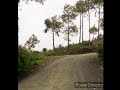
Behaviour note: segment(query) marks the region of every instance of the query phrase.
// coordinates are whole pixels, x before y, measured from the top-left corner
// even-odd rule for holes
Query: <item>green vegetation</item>
[[[47,58],[44,54],[39,52],[40,51],[32,51],[31,49],[35,47],[35,45],[39,43],[39,41],[35,35],[34,34],[28,39],[30,40],[27,40],[24,46],[24,47],[20,45],[18,45],[18,80],[19,80],[30,73],[32,69],[33,71],[34,67],[35,69],[37,65],[44,62],[46,59],[47,61]]]
[[[103,46],[104,45],[100,45],[97,52],[100,60],[103,64],[104,61],[103,54],[104,53]]]
[[[103,38],[101,37],[99,37],[98,46],[97,51],[99,59],[101,63],[104,63],[104,58],[103,53],[104,55],[103,42]]]
[[[47,52],[47,48],[43,48],[44,53],[46,50]]]
[[[103,62],[103,36],[102,35],[98,37],[100,38],[97,38],[94,40],[90,42],[91,41],[85,41],[79,44],[70,44],[69,47],[69,55],[72,54],[79,54],[92,53],[96,53],[94,52],[98,53],[98,55],[100,62]],[[49,50],[46,52],[45,53],[46,56],[53,56],[64,55],[68,55],[68,50],[67,52],[68,48],[67,50],[68,47],[66,47],[68,46],[64,47],[60,45],[59,44],[59,48],[58,46],[55,50]]]
[[[47,60],[47,58],[44,54],[37,51],[29,52],[28,51],[28,50],[23,47],[19,45],[18,48],[18,79],[20,79],[25,76],[29,73],[30,73],[30,71],[34,69],[37,65],[42,63]]]
[[[90,42],[88,41],[84,41],[83,43],[79,44],[70,44],[69,47],[69,54],[82,54],[89,53],[98,52],[98,48],[100,48],[100,44],[102,47],[103,43],[102,45],[103,41],[103,38],[102,37],[98,39],[96,39]],[[64,47],[60,45],[59,44],[59,48],[58,46],[55,50],[49,50],[46,52],[44,53],[48,56],[63,55],[68,55],[67,47],[68,49],[67,45],[66,47]]]
[[[27,40],[24,47],[27,48],[28,48],[29,51],[31,51],[31,49],[35,47],[35,44],[38,44],[40,42],[34,34],[28,39],[30,40]]]
[[[25,50],[26,49],[20,46],[18,46],[18,78],[22,76],[22,75],[28,71],[28,69],[30,69],[31,65],[30,58],[31,60],[30,53],[27,52],[29,51]]]

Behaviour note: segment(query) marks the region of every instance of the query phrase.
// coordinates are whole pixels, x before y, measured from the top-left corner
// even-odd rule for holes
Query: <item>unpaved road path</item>
[[[97,89],[89,88],[74,88],[74,82],[103,82],[103,71],[102,66],[101,68],[97,62],[97,55],[94,53],[90,53],[88,54],[70,55],[61,56],[58,59],[51,62],[43,68],[39,70],[33,74],[26,78],[20,82],[18,84],[18,90],[104,90],[101,88],[95,88]]]

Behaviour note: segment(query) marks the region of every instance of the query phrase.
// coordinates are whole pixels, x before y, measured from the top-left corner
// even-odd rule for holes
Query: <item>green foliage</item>
[[[31,57],[29,52],[24,48],[20,46],[18,46],[18,77],[21,77],[24,73],[28,72],[27,71],[31,65],[30,60]]]
[[[75,11],[74,13],[75,7],[70,5],[71,4],[65,4],[63,13],[61,17],[63,21],[63,23],[67,23],[70,22],[76,18],[77,14]]]
[[[88,10],[96,8],[94,6],[93,0],[85,0],[85,4],[87,9]]]
[[[100,44],[103,45],[103,35],[102,35],[98,37],[93,41],[93,43],[94,45],[99,46]]]
[[[103,61],[102,57],[103,58],[102,56],[103,52],[103,36],[102,35],[100,36],[93,41],[92,40],[93,43],[97,48],[96,52],[98,53],[98,57],[100,58],[100,61]]]
[[[45,30],[45,34],[46,32],[48,31],[46,30],[51,28],[52,21],[51,23],[50,19],[46,19],[44,23],[46,25],[47,29]]]
[[[76,25],[73,24],[69,26],[69,35],[72,36],[76,36],[78,33],[78,29]],[[68,38],[67,36],[66,38],[66,34],[68,37],[68,27],[65,27],[65,29],[62,33],[65,35],[64,39],[67,40]]]
[[[70,54],[82,54],[95,52],[96,48],[96,47],[92,45],[92,46],[89,44],[81,45],[77,44],[73,46],[70,46]]]
[[[69,36],[68,34],[68,30],[70,34],[73,33],[77,33],[78,31],[76,25],[71,21],[75,19],[77,15],[75,11],[74,13],[74,6],[68,5],[70,4],[65,4],[63,13],[61,17],[64,24],[64,29],[63,30],[65,31],[61,32]],[[68,26],[65,25],[69,24],[68,25]]]
[[[18,46],[18,79],[20,79],[26,75],[28,74],[26,73],[29,73],[35,66],[44,61],[46,57],[44,56],[45,55],[37,51],[29,52],[28,51],[26,48],[19,45]]]
[[[89,32],[93,34],[97,34],[95,33],[99,30],[94,26],[90,28]]]
[[[100,45],[101,46],[103,46],[103,36],[102,36],[98,38],[97,38],[93,41],[92,42],[88,41],[83,41],[82,43],[78,44],[70,44],[69,47],[69,54],[83,54],[88,53],[99,52]],[[45,52],[45,55],[50,56],[63,55],[67,55],[68,53],[67,49],[68,51],[68,47],[67,46],[65,47],[61,45],[59,45],[59,46],[54,49],[56,50],[47,50],[49,51]]]
[[[103,58],[104,51],[103,46],[104,45],[100,44],[97,50],[98,56],[100,60],[100,61],[104,62],[104,56]]]
[[[75,12],[82,13],[82,14],[86,12],[87,10],[85,3],[85,1],[81,0],[80,0],[76,2],[75,7]]]
[[[46,29],[44,31],[46,34],[50,29],[53,33],[54,32],[59,36],[58,32],[59,34],[61,27],[62,29],[63,24],[62,26],[62,21],[61,23],[58,16],[57,18],[57,15],[54,16],[49,19],[46,19],[44,23],[46,25]]]
[[[94,5],[103,4],[103,0],[92,0],[92,2]]]
[[[104,62],[104,57],[103,56],[104,52],[103,45],[103,35],[100,36],[93,41],[93,43],[97,48],[96,53],[97,51],[100,62],[104,63],[102,62]]]
[[[47,51],[47,48],[43,48],[43,51]]]
[[[40,54],[38,53],[31,52],[31,56],[30,60],[33,61],[38,60],[42,58]]]
[[[35,48],[35,44],[38,44],[40,42],[34,34],[33,34],[25,44],[25,48],[28,47],[28,48],[31,52],[31,48]]]

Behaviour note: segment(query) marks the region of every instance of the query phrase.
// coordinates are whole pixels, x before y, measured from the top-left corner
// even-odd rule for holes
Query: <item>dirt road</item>
[[[74,88],[74,82],[103,82],[103,68],[98,65],[97,60],[96,61],[97,55],[94,53],[88,53],[90,54],[86,54],[72,55],[60,56],[60,58],[51,62],[43,68],[37,71],[37,72],[18,83],[18,90],[104,90],[101,88]]]

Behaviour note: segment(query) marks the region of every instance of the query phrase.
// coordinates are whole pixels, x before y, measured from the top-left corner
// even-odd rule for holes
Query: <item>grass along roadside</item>
[[[25,72],[20,76],[18,76],[18,83],[20,81],[31,74],[33,72],[38,69],[37,68],[37,67],[42,64],[48,60],[49,60],[49,58],[45,56],[41,58],[40,59],[31,61],[29,67],[30,68],[27,68],[26,72]]]
[[[25,72],[23,76],[18,78],[18,82],[19,82],[28,76],[34,73],[38,70],[42,68],[42,67],[46,65],[50,62],[58,59],[62,57],[60,56],[43,56],[41,59],[33,61],[30,63],[32,64],[28,71],[26,73]]]

